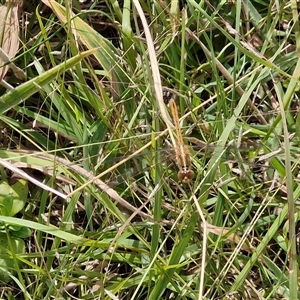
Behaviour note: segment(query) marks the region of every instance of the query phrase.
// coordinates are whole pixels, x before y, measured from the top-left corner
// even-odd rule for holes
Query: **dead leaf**
[[[7,63],[9,63],[11,59],[15,57],[18,51],[19,47],[19,20],[20,10],[23,4],[23,0],[11,0],[6,2],[4,5],[0,6],[0,47],[2,48],[2,52],[6,55],[0,55],[0,80],[1,82],[8,70],[9,66]]]

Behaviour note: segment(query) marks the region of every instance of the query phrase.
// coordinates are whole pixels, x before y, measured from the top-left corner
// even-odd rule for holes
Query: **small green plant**
[[[30,229],[21,226],[5,224],[0,224],[0,266],[1,270],[0,275],[0,281],[7,283],[15,273],[17,268],[21,266],[21,261],[17,259],[18,254],[24,254],[25,250],[25,244],[23,238],[28,238],[31,234]],[[14,184],[10,185],[7,180],[0,180],[0,215],[4,216],[13,217],[23,209],[26,203],[28,195],[28,182],[22,179],[18,179]]]

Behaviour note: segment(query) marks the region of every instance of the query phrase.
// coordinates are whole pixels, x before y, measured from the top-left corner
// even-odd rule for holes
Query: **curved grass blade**
[[[56,66],[42,74],[26,82],[5,94],[0,98],[0,114],[4,114],[8,110],[21,103],[29,97],[43,88],[44,85],[49,84],[53,80],[59,75],[63,73],[67,70],[71,68],[76,64],[86,57],[90,55],[95,53],[97,49],[93,49],[81,53]]]
[[[89,49],[97,48],[98,49],[94,54],[95,57],[101,65],[105,71],[105,76],[112,82],[119,82],[118,86],[114,85],[118,90],[113,91],[120,94],[125,90],[129,80],[121,66],[119,61],[120,51],[111,44],[107,39],[102,36],[95,30],[85,22],[77,16],[71,13],[72,21],[72,25],[76,26],[73,28],[79,36],[82,43]],[[53,10],[62,23],[68,23],[66,8],[54,1],[43,0],[43,2]]]

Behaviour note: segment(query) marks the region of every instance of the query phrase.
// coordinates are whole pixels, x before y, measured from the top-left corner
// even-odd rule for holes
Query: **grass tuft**
[[[1,238],[0,281],[1,299],[296,299],[300,298],[298,288],[299,174],[299,35],[298,10],[296,1],[177,1],[91,1],[59,2],[43,0],[38,7],[26,2],[18,7],[20,14],[19,50],[10,57],[11,63],[1,66],[4,78],[0,88],[0,234]],[[176,101],[180,119],[181,132],[189,152],[195,177],[188,185],[178,180],[178,162],[172,144],[179,139],[167,102],[171,98]]]

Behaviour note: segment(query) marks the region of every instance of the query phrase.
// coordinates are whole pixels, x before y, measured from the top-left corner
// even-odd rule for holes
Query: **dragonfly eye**
[[[173,94],[168,90],[164,89],[163,92],[163,99],[165,104],[168,104],[171,99],[173,96]]]

